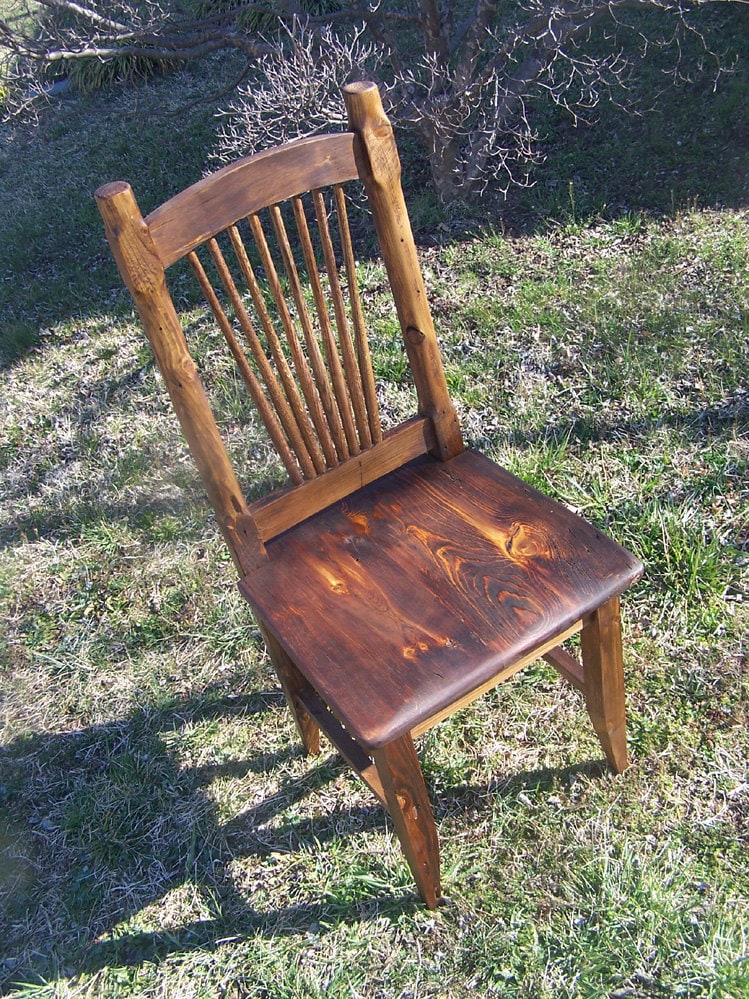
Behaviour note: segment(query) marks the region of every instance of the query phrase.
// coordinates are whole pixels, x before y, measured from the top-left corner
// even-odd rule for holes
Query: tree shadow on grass
[[[127,480],[132,472],[124,465],[104,486],[91,471],[98,466],[98,459],[93,462],[88,437],[101,423],[108,409],[116,411],[122,403],[131,401],[146,368],[152,371],[154,364],[150,359],[146,367],[138,367],[124,373],[119,380],[103,379],[91,385],[87,404],[78,408],[74,397],[64,412],[75,432],[68,444],[66,456],[56,470],[85,461],[89,473],[84,481],[66,490],[64,500],[60,491],[49,494],[49,503],[31,506],[27,498],[45,483],[41,471],[39,483],[17,477],[6,485],[13,519],[0,520],[0,547],[11,545],[21,537],[60,540],[79,537],[81,525],[102,520],[110,523],[124,520],[139,525],[169,513],[183,518],[188,509],[204,504],[204,491],[192,466],[186,470],[180,454],[162,454],[143,471],[144,481],[136,496],[116,502],[102,500],[108,492],[122,496],[124,491],[117,474]],[[524,448],[545,441],[571,439],[583,441],[644,439],[659,427],[678,430],[694,441],[710,439],[722,434],[743,433],[749,420],[749,395],[742,385],[716,405],[688,411],[664,408],[657,418],[635,420],[623,418],[613,410],[567,420],[563,416],[551,429],[545,421],[534,430],[492,427],[470,443],[480,449],[491,448],[500,434],[517,446]],[[283,474],[277,478],[248,483],[247,499],[251,501],[284,484]],[[161,484],[172,484],[168,498],[158,496],[159,489],[146,476],[158,474]],[[504,404],[496,404],[496,410],[507,412]]]
[[[673,410],[665,407],[656,418],[622,419],[617,415],[603,412],[581,417],[563,418],[551,428],[545,422],[530,430],[508,429],[507,437],[514,445],[523,449],[545,442],[550,443],[570,440],[580,442],[625,441],[632,445],[641,439],[644,443],[658,430],[675,430],[694,442],[707,442],[725,437],[730,440],[734,434],[744,434],[749,428],[749,392],[741,386],[718,405],[699,408],[692,411]],[[483,444],[493,443],[487,438]]]
[[[668,62],[660,64],[656,46],[641,63],[641,115],[628,114],[614,104],[601,104],[597,123],[576,127],[570,117],[549,104],[532,119],[541,136],[542,161],[533,169],[531,189],[512,189],[508,200],[497,196],[462,206],[440,209],[424,161],[408,155],[408,136],[399,139],[405,159],[404,180],[417,240],[426,244],[462,238],[487,225],[523,232],[546,229],[550,220],[647,212],[669,214],[688,205],[745,207],[749,198],[749,146],[745,112],[749,61],[745,57],[749,13],[732,3],[728,11],[704,15],[717,51],[727,49],[726,65],[732,68],[716,81],[700,64],[706,54],[699,48],[681,69],[692,76],[677,88],[668,84]],[[173,78],[127,93],[119,89],[73,99],[59,106],[36,132],[6,126],[3,138],[10,153],[0,163],[7,212],[0,226],[0,248],[10,277],[0,284],[0,368],[14,364],[30,350],[43,348],[39,330],[68,322],[95,318],[104,306],[121,311],[130,307],[106,245],[91,195],[99,184],[122,176],[131,181],[145,213],[201,175],[212,140],[210,107],[181,117],[134,117],[121,113],[123,102],[159,106],[159,87],[174,88]],[[96,132],[106,118],[105,139]]]
[[[191,766],[181,764],[173,743],[191,726],[233,717],[248,724],[284,707],[280,693],[265,692],[246,697],[178,702],[164,709],[140,711],[123,720],[66,734],[37,734],[18,738],[0,751],[2,769],[0,835],[3,858],[0,874],[0,994],[25,984],[94,973],[104,968],[158,962],[175,953],[209,951],[228,941],[324,933],[338,925],[380,918],[395,919],[421,905],[412,886],[403,891],[397,880],[372,872],[325,893],[318,901],[298,902],[283,868],[303,851],[384,826],[386,818],[379,804],[349,806],[341,801],[321,817],[299,816],[296,807],[348,771],[336,755],[308,762],[303,773],[289,773],[301,752],[296,746],[261,751],[252,756]],[[566,775],[602,772],[598,762],[513,776],[494,787],[455,787],[434,803],[438,818],[470,811],[490,794],[515,797],[519,789],[551,787]],[[207,789],[217,781],[250,779],[256,803],[225,820]],[[254,860],[251,885],[237,882],[231,864]],[[164,902],[166,895],[183,891],[193,902],[180,912]],[[147,908],[160,903],[158,922]]]

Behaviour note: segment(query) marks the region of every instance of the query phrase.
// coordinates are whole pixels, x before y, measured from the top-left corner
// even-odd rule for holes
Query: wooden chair
[[[438,838],[413,739],[541,655],[581,692],[607,759],[616,772],[628,766],[618,597],[643,571],[639,561],[584,520],[546,498],[481,455],[466,449],[447,387],[400,183],[400,166],[393,136],[374,83],[355,83],[344,89],[351,131],[304,139],[237,161],[182,192],[143,219],[127,183],[104,185],[95,194],[121,275],[130,290],[240,577],[239,586],[254,610],[307,753],[318,753],[320,728],[369,786],[390,814],[422,898],[430,908],[441,898]],[[225,449],[166,284],[165,269],[186,256],[290,479],[290,485],[247,504]],[[391,431],[382,433],[342,185],[358,178],[364,184],[393,295],[418,399],[418,414]],[[581,630],[582,664],[560,645]]]

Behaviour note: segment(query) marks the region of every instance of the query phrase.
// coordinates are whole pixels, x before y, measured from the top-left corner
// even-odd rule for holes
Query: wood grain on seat
[[[591,525],[478,454],[467,451],[444,463],[425,455],[364,488],[268,543],[268,562],[241,580],[240,588],[303,673],[355,737],[370,750],[403,735],[574,625],[598,606],[624,590],[641,572],[639,561]]]

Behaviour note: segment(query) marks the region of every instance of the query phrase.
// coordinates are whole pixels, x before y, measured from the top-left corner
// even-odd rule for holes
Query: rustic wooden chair
[[[465,449],[447,387],[400,183],[400,166],[393,135],[374,83],[355,83],[344,89],[351,131],[304,139],[240,160],[195,184],[143,218],[128,184],[117,182],[98,189],[96,197],[117,264],[135,303],[239,574],[239,587],[253,608],[307,752],[318,753],[320,728],[388,809],[421,895],[430,908],[440,900],[439,842],[413,738],[542,655],[582,694],[605,755],[616,772],[627,767],[619,596],[642,572],[638,560],[579,517],[548,499],[478,453]],[[164,270],[186,256],[290,479],[290,484],[249,505],[241,492],[167,288]],[[393,295],[418,399],[418,415],[387,433],[382,432],[342,184],[358,179],[364,184]],[[580,630],[582,662],[560,647],[563,641]]]

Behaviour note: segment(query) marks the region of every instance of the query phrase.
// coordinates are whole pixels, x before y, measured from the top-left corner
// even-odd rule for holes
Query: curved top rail
[[[155,209],[146,219],[154,245],[165,268],[234,222],[263,208],[310,190],[354,179],[359,176],[354,157],[354,133],[346,132],[311,137],[293,141],[282,146],[243,158],[204,178]]]

